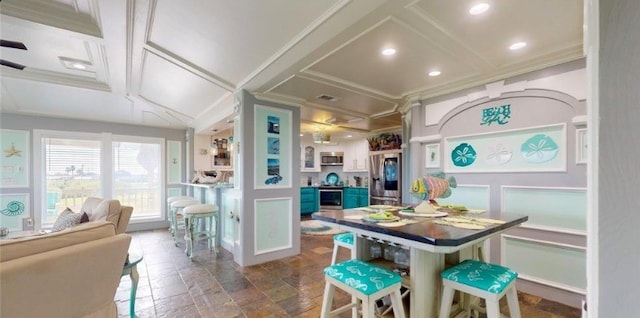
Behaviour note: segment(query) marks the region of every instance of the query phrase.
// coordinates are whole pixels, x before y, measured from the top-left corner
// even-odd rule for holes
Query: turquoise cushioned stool
[[[404,318],[405,314],[401,298],[400,290],[402,279],[397,273],[356,259],[353,259],[330,266],[324,269],[325,278],[326,282],[321,313],[320,317],[325,318],[336,315],[359,305],[358,300],[362,302],[362,317],[367,318],[371,318],[375,317],[375,301],[385,296],[389,295],[391,299],[395,318]],[[331,311],[335,287],[338,287],[357,299],[356,301]]]
[[[334,235],[333,240],[334,245],[331,264],[333,265],[336,264],[338,252],[339,248],[342,247],[352,250],[353,249],[354,237],[353,233],[340,233],[342,234],[338,234]]]
[[[510,269],[499,265],[473,260],[466,260],[461,263],[443,271],[441,275],[443,282],[443,293],[439,318],[448,318],[450,314],[454,293],[457,290],[485,299],[488,318],[500,318],[499,301],[506,293],[511,318],[520,318],[520,312],[515,284],[518,274]],[[466,302],[467,306],[470,302]]]

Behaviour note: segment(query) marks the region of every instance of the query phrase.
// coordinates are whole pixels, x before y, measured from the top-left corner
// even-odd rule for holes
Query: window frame
[[[34,184],[33,188],[34,200],[32,216],[37,227],[43,229],[43,212],[46,206],[46,176],[45,145],[42,138],[78,139],[87,140],[100,141],[101,153],[101,174],[100,178],[101,186],[101,196],[106,199],[112,199],[115,195],[115,190],[113,184],[114,179],[113,146],[113,142],[126,142],[157,143],[160,147],[160,166],[159,177],[161,181],[160,190],[160,215],[157,217],[151,217],[138,219],[132,218],[129,224],[142,223],[149,223],[166,220],[166,209],[165,204],[162,204],[166,195],[166,142],[165,138],[139,136],[115,134],[105,132],[101,133],[34,129],[32,134],[33,160],[33,172]]]

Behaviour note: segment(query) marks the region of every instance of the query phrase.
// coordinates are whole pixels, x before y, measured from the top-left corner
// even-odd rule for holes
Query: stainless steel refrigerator
[[[402,190],[401,192],[402,182],[401,178],[402,172],[402,155],[401,150],[391,150],[370,154],[370,185],[369,189],[370,195],[370,205],[402,205]]]

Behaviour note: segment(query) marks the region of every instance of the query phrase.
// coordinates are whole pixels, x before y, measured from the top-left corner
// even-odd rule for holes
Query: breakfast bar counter
[[[527,221],[529,217],[511,215],[499,218],[488,219],[483,215],[466,215],[462,213],[452,213],[448,218],[414,217],[401,215],[396,211],[391,213],[400,218],[399,222],[389,223],[378,223],[367,220],[371,213],[360,209],[350,209],[348,210],[325,211],[313,213],[312,218],[356,235],[352,252],[352,258],[369,260],[368,239],[380,240],[391,243],[408,247],[410,251],[410,266],[411,296],[410,317],[437,317],[441,291],[440,272],[444,270],[444,265],[445,254],[459,252],[462,258],[467,258],[472,256],[476,247],[481,246],[485,240],[498,235]],[[459,228],[454,220],[464,221],[469,220],[470,224],[483,225],[477,229]]]

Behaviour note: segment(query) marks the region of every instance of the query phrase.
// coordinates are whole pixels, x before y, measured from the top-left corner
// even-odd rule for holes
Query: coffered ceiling
[[[306,1],[284,0],[204,1],[146,0],[5,0],[0,2],[2,40],[23,43],[28,50],[1,47],[1,60],[26,66],[23,70],[1,66],[1,112],[31,114],[179,128],[194,127],[199,133],[210,133],[211,128],[226,129],[230,125],[237,93],[244,88],[261,99],[301,106],[302,132],[325,130],[339,134],[370,134],[401,127],[401,111],[414,101],[476,86],[582,57],[582,0],[420,0],[322,0]],[[489,8],[484,14],[470,15],[469,9],[480,2],[488,3]],[[509,50],[509,45],[520,41],[528,43],[522,50]],[[381,50],[395,48],[395,55],[383,56]],[[442,72],[439,76],[428,76],[433,71]]]

